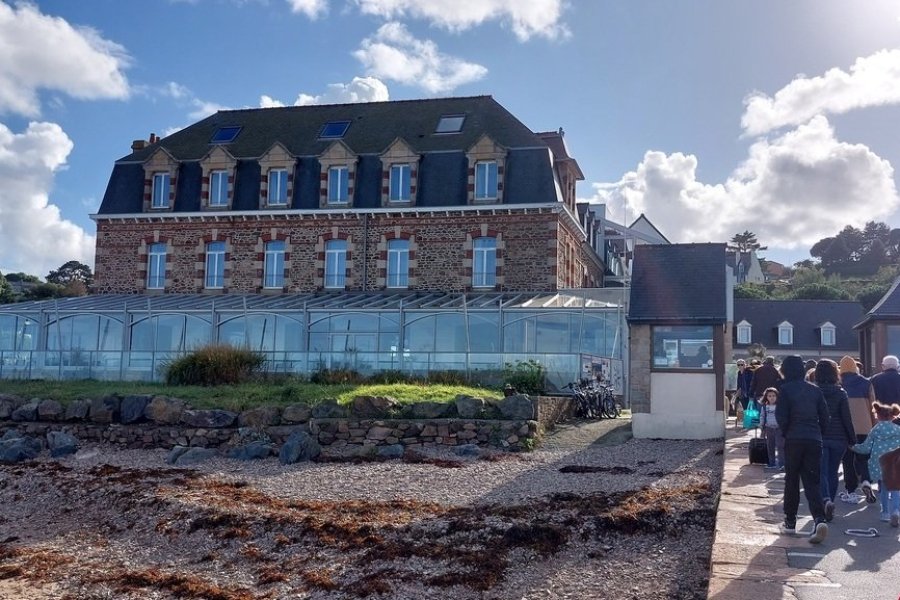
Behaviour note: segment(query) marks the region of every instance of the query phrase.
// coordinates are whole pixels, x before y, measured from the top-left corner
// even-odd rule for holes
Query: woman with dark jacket
[[[838,366],[833,360],[823,359],[816,364],[814,372],[815,383],[822,392],[827,406],[830,419],[827,427],[823,433],[823,454],[821,464],[821,489],[824,505],[826,520],[831,522],[834,512],[834,500],[837,493],[838,481],[838,471],[843,457],[849,446],[856,444],[856,437],[851,417],[847,393],[840,385]]]

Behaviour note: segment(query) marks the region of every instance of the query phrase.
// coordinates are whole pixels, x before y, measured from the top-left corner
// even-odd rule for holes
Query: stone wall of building
[[[631,409],[633,413],[651,413],[650,392],[650,372],[653,359],[652,352],[651,327],[648,325],[630,324],[630,375],[629,380]]]

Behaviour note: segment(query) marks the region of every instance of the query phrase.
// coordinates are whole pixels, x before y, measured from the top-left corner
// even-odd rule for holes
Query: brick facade
[[[473,232],[497,237],[497,291],[553,290],[565,287],[582,287],[587,277],[602,282],[602,271],[582,257],[583,246],[576,229],[559,209],[525,208],[499,212],[489,210],[387,213],[358,211],[335,214],[262,214],[253,216],[221,214],[209,218],[184,215],[161,219],[110,218],[97,220],[95,293],[144,293],[146,289],[146,240],[164,240],[167,244],[165,293],[204,293],[202,240],[226,241],[225,286],[227,292],[250,293],[262,291],[262,254],[266,240],[285,240],[285,292],[306,292],[322,290],[323,248],[327,239],[348,240],[346,291],[372,291],[385,289],[385,249],[390,239],[410,239],[409,290],[455,292],[471,290],[471,252]],[[274,294],[281,290],[264,290]]]

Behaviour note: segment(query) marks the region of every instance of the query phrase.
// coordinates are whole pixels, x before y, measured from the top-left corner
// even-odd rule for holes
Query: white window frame
[[[287,193],[288,181],[288,173],[286,169],[270,169],[268,174],[267,203],[270,206],[286,206],[288,203]]]
[[[786,321],[778,325],[778,344],[784,346],[793,345],[793,325]]]
[[[836,327],[830,321],[825,323],[820,326],[820,341],[822,346],[836,346]],[[830,339],[826,339],[826,334],[830,335]]]
[[[752,343],[752,327],[745,319],[736,325],[736,334],[737,344],[748,344]]]
[[[206,249],[205,274],[204,281],[206,289],[224,289],[225,243],[221,241],[208,242]]]
[[[169,200],[171,180],[169,172],[159,172],[152,175],[152,183],[151,208],[158,209],[169,208]]]
[[[327,200],[328,204],[334,204],[343,205],[349,203],[349,167],[345,165],[336,165],[328,168],[327,185]]]
[[[226,170],[214,170],[210,172],[209,195],[209,206],[214,207],[228,207],[229,187],[228,180],[229,172]]]
[[[387,248],[387,268],[386,287],[391,288],[399,288],[404,289],[409,287],[409,240],[401,239],[393,239],[388,241]]]
[[[149,245],[147,259],[147,289],[164,289],[166,276],[165,272],[167,248],[165,242],[157,242]]]
[[[273,240],[266,243],[265,247],[264,260],[263,288],[267,289],[282,289],[285,284],[285,259],[286,245],[283,240]]]
[[[475,165],[475,189],[474,196],[476,200],[486,200],[499,198],[499,170],[497,161],[492,160],[486,161],[478,161]],[[490,186],[491,177],[493,173],[495,186]]]
[[[325,247],[325,254],[324,277],[323,287],[327,289],[345,289],[346,283],[347,241],[342,239],[326,240]]]
[[[493,237],[485,236],[473,239],[472,276],[472,284],[473,288],[492,288],[496,286],[497,248],[497,240]],[[487,269],[492,262],[494,268],[490,270]]]
[[[388,198],[390,202],[411,202],[411,190],[412,186],[411,173],[411,165],[406,163],[401,164],[393,164],[390,168],[389,193]]]

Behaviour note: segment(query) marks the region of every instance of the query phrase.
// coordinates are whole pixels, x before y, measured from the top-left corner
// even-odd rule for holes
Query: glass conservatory
[[[622,289],[589,289],[552,293],[330,293],[275,295],[104,295],[0,305],[0,378],[25,378],[139,380],[160,379],[163,365],[173,358],[209,343],[222,343],[249,348],[267,356],[266,369],[271,372],[306,374],[322,368],[348,368],[364,373],[393,370],[422,375],[435,371],[465,371],[471,380],[502,371],[504,364],[533,358],[545,366],[551,383],[559,387],[580,377],[589,361],[603,358],[618,389],[622,389],[627,337]]]

